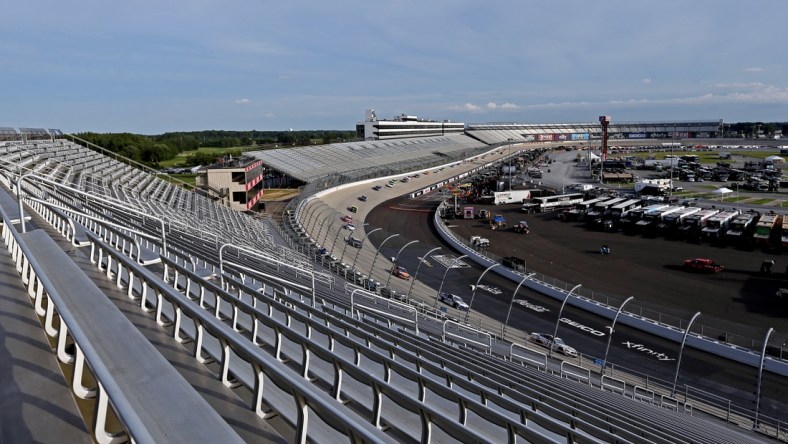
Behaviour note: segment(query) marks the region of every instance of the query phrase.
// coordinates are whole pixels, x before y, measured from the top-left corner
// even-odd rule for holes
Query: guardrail
[[[37,315],[44,317],[44,331],[51,338],[57,338],[56,356],[61,363],[71,366],[73,371],[71,387],[75,396],[84,400],[93,400],[90,413],[93,418],[93,430],[95,441],[102,443],[114,443],[130,439],[137,442],[155,442],[163,440],[165,436],[186,438],[192,430],[188,423],[179,423],[176,427],[185,427],[185,433],[179,433],[167,428],[156,418],[149,416],[146,408],[137,409],[146,402],[155,402],[157,385],[138,386],[138,391],[129,391],[121,388],[135,383],[131,380],[123,381],[124,374],[118,374],[113,370],[117,365],[105,362],[99,348],[88,339],[96,334],[79,319],[83,314],[74,312],[66,301],[68,295],[50,280],[48,271],[37,259],[22,237],[44,232],[38,231],[24,235],[18,233],[11,223],[5,211],[0,208],[3,223],[2,236],[31,299]],[[217,422],[215,430],[207,434],[226,442],[240,442],[240,438],[226,424]],[[111,408],[123,428],[109,431],[106,427],[111,414]],[[95,385],[86,388],[83,384],[83,376],[88,372],[95,381]],[[66,260],[70,261],[62,250],[58,250]],[[73,341],[73,352],[69,344],[68,337]],[[215,424],[210,419],[205,418],[206,424]],[[53,248],[59,248],[48,236]],[[163,377],[159,380],[166,383],[167,378]],[[151,411],[156,409],[150,405]]]

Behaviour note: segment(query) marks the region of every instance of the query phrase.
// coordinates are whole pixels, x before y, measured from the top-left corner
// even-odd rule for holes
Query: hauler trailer
[[[633,229],[636,225],[639,222],[643,219],[644,215],[648,213],[653,211],[657,211],[669,207],[669,204],[655,204],[635,209],[627,213],[621,220],[621,222],[625,229]]]
[[[702,238],[712,241],[722,240],[725,236],[730,222],[733,218],[740,214],[740,210],[731,210],[727,211],[721,212],[711,217],[707,220],[706,226],[702,228]]]
[[[626,200],[626,198],[615,197],[609,199],[597,202],[592,208],[590,208],[586,214],[586,219],[595,219],[602,216],[613,206]]]
[[[685,206],[667,206],[669,207],[656,210],[653,210],[643,214],[643,218],[635,223],[636,229],[647,230],[652,230],[656,229],[657,224],[662,222],[664,217],[670,214],[683,210]]]
[[[620,219],[625,216],[629,212],[642,207],[643,203],[640,199],[630,199],[619,203],[610,208],[610,216],[614,219]]]
[[[772,233],[778,233],[778,227],[781,227],[782,216],[773,212],[769,212],[761,215],[757,223],[756,222],[755,232],[753,235],[755,242],[761,245],[769,245],[771,240]]]
[[[699,234],[701,229],[706,226],[706,223],[709,218],[719,213],[721,211],[717,209],[700,209],[702,210],[684,218],[679,228],[678,226],[678,234],[687,236],[696,232]]]
[[[568,212],[568,219],[579,219],[585,216],[587,213],[596,203],[610,199],[610,196],[602,196],[586,200],[582,200],[579,202],[575,203],[574,208]]]
[[[758,212],[745,212],[734,217],[729,223],[729,227],[726,233],[726,237],[731,240],[740,242],[750,236],[754,230],[759,216]]]
[[[522,203],[531,199],[533,190],[514,190],[498,192],[493,192],[493,204],[497,205],[513,203]]]
[[[782,218],[781,240],[782,248],[787,250],[788,246],[788,215],[787,215]]]
[[[657,231],[667,234],[672,234],[676,229],[682,225],[684,219],[703,210],[699,207],[684,207],[682,210],[670,213],[662,217],[662,221],[658,223],[656,227]]]
[[[583,202],[584,196],[582,193],[572,193],[570,194],[566,194],[550,196],[546,196],[533,198],[530,202],[523,204],[522,209],[525,212],[546,212],[555,210],[559,208],[574,206],[579,203]]]

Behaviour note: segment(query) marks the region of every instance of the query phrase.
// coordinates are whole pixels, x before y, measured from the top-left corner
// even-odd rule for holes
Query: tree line
[[[760,135],[767,137],[772,137],[781,131],[783,139],[784,138],[788,137],[788,122],[739,122],[735,123],[724,123],[724,132],[725,136],[751,137],[756,138]]]
[[[74,134],[80,138],[138,162],[157,168],[158,162],[171,159],[183,152],[196,150],[202,147],[227,148],[226,154],[237,156],[245,149],[253,149],[257,150],[309,145],[320,143],[325,144],[356,140],[356,133],[352,131],[324,130],[296,131],[231,131],[207,130],[190,132],[171,132],[158,135],[144,135],[128,133],[104,133],[86,132]],[[215,153],[198,153],[190,156],[187,163],[193,165],[204,165],[219,156]]]

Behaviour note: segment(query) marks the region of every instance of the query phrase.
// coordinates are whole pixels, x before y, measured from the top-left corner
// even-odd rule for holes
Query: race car
[[[714,262],[713,260],[705,258],[696,258],[692,259],[686,259],[683,263],[684,268],[691,271],[711,273],[721,272],[724,268],[723,266]]]
[[[409,280],[411,277],[407,270],[404,267],[400,266],[395,266],[391,268],[391,273],[397,277],[402,279]]]
[[[353,219],[351,215],[346,215],[342,217],[341,220],[342,221],[346,223],[352,223]]]
[[[453,307],[459,310],[466,311],[470,308],[469,307],[460,296],[449,293],[442,292],[439,296],[439,300],[444,303]]]
[[[578,353],[574,348],[568,345],[560,338],[555,338],[551,335],[542,333],[532,333],[527,336],[527,340],[536,344],[552,350],[570,357],[577,357]]]

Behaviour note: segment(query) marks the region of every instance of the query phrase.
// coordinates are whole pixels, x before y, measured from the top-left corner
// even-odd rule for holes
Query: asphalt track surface
[[[757,274],[763,254],[759,252],[692,244],[685,242],[592,231],[577,223],[562,223],[552,214],[523,216],[518,206],[493,207],[512,224],[522,219],[529,220],[531,235],[521,235],[509,230],[491,230],[477,221],[451,221],[456,233],[465,239],[473,233],[489,238],[498,255],[515,255],[526,259],[528,269],[615,295],[633,295],[645,304],[652,304],[688,320],[695,311],[727,317],[731,326],[749,327],[734,320],[745,319],[763,323],[748,328],[763,333],[770,326],[785,325],[785,318],[767,310],[760,304],[742,301],[750,290],[774,284],[783,277],[762,277]],[[400,233],[403,239],[420,240],[420,249],[404,250],[399,262],[413,272],[428,246],[442,246],[442,255],[452,250],[440,240],[432,222],[433,211],[439,202],[429,197],[422,199],[398,198],[387,201],[371,210],[365,220],[372,227],[383,227],[385,233]],[[688,348],[683,354],[678,382],[729,398],[742,407],[752,409],[757,376],[755,369]],[[608,362],[668,381],[673,380],[679,346],[675,343],[648,335],[619,324],[611,344]],[[521,287],[516,298],[527,300],[531,308],[514,304],[508,326],[519,330],[554,333],[560,302]],[[493,273],[487,273],[481,284],[501,290],[499,294],[477,289],[471,309],[503,322],[508,311],[516,284]],[[788,401],[788,380],[766,372],[763,380],[761,414],[784,418]],[[585,355],[598,358],[604,356],[608,336],[591,333],[561,322],[558,335]],[[471,302],[471,288],[484,269],[474,264],[470,269],[449,270],[443,289],[463,296],[466,302]],[[679,268],[683,258],[709,256],[729,266],[729,271],[712,276],[689,274]],[[562,317],[604,334],[609,321],[566,305]],[[419,280],[437,289],[446,268],[435,266],[418,276]],[[610,256],[601,256],[597,251],[604,242],[610,245],[613,252]],[[393,256],[399,251],[384,245],[380,254]],[[370,241],[378,247],[384,236],[370,236]],[[743,264],[738,269],[730,264]]]

